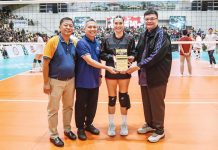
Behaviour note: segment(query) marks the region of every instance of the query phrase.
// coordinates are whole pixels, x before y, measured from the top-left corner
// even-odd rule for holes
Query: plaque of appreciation
[[[116,49],[116,58],[115,56],[116,60],[115,67],[117,71],[124,71],[128,69],[128,62],[127,49]]]

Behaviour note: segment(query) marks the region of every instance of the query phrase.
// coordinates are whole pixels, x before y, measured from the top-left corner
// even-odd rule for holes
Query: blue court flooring
[[[32,62],[33,62],[34,55],[28,55],[26,56],[22,56],[14,58],[0,60],[0,80],[4,80],[5,79],[16,75],[31,70],[32,66]],[[208,55],[207,52],[202,52],[201,55],[201,60],[209,61]],[[178,59],[179,57],[179,52],[173,52],[173,59]],[[215,57],[218,63],[218,55],[216,54],[214,54]],[[196,55],[192,54],[193,58]]]
[[[32,66],[32,62],[33,62],[34,55],[27,55],[25,56],[21,56],[13,58],[6,59],[0,60],[0,80],[2,80],[13,76],[27,71],[30,70],[31,70]]]

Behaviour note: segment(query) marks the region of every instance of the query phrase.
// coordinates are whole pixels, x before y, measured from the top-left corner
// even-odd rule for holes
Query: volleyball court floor
[[[121,116],[120,118],[119,104],[117,104],[116,116],[115,120],[116,124],[116,137],[111,137],[107,136],[108,117],[107,112],[107,91],[104,79],[100,89],[98,108],[94,122],[94,125],[101,130],[100,135],[96,136],[87,133],[88,137],[88,141],[79,141],[81,140],[72,141],[66,138],[63,133],[62,122],[62,114],[59,110],[59,124],[58,128],[60,136],[66,144],[63,148],[58,148],[52,145],[49,141],[49,137],[47,119],[47,114],[46,110],[48,98],[42,91],[42,73],[31,73],[28,71],[9,78],[5,78],[0,81],[0,150],[51,150],[62,149],[67,150],[78,149],[83,150],[87,149],[92,150],[139,150],[181,150],[204,150],[206,149],[213,150],[217,149],[218,133],[217,127],[218,121],[218,69],[208,68],[208,62],[204,60],[192,60],[193,70],[193,74],[191,77],[187,76],[179,77],[179,60],[177,56],[174,56],[171,75],[169,80],[166,97],[165,131],[166,137],[158,143],[150,143],[145,139],[151,134],[141,135],[137,134],[137,129],[143,125],[144,121],[143,110],[141,100],[140,89],[138,85],[138,80],[137,73],[134,73],[130,83],[129,90],[132,106],[128,113],[129,135],[124,137],[119,136]],[[72,119],[72,130],[76,133],[74,117]],[[31,69],[31,63],[28,63],[28,69]],[[16,68],[12,67],[12,72],[16,72]],[[185,64],[185,74],[187,74],[187,67]],[[23,59],[23,63],[27,63],[27,59]]]

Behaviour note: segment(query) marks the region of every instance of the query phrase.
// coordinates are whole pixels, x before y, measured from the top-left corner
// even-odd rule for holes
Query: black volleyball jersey
[[[135,41],[132,35],[130,35],[126,33],[120,38],[119,39],[115,37],[115,33],[110,35],[109,35],[104,38],[101,43],[101,51],[100,56],[102,60],[106,61],[106,65],[109,66],[115,67],[115,66],[113,58],[116,54],[115,50],[118,49],[127,49],[127,55],[130,56],[134,56],[135,58]],[[106,78],[117,79],[124,79],[129,78],[132,76],[128,74],[110,74],[107,70],[105,76]]]

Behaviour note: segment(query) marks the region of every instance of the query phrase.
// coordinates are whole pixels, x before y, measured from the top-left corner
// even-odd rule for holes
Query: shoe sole
[[[146,134],[148,132],[143,132],[137,131],[138,134]]]
[[[127,136],[129,135],[127,134],[125,135],[121,134],[119,135],[124,137]]]
[[[112,137],[116,136],[116,134],[112,135],[107,134],[109,135],[108,136]]]
[[[82,141],[86,141],[87,139],[88,138],[84,139],[78,137],[78,139]]]
[[[125,134],[122,134],[120,133],[121,136],[127,136],[128,134],[129,133]]]

